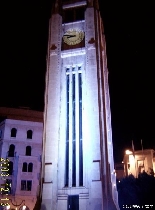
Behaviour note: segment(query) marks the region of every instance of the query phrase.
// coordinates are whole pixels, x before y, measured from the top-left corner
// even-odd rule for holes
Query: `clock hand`
[[[64,35],[65,36],[68,38],[75,37],[77,35],[66,35],[68,34]]]

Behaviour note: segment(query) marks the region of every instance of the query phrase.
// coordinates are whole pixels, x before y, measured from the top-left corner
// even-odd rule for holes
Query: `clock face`
[[[66,44],[70,45],[74,45],[78,44],[83,40],[84,36],[84,32],[82,30],[76,29],[68,29],[63,36],[63,39]]]

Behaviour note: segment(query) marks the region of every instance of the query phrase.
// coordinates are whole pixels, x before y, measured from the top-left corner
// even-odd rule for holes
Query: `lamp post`
[[[11,200],[11,204],[16,207],[16,210],[17,210],[17,207],[21,206],[24,201],[24,206],[23,204],[22,208],[19,209],[21,210],[26,210],[26,208],[27,208],[25,204],[25,200],[22,200],[20,204],[17,204],[17,202],[15,200],[16,204],[13,203],[12,199],[9,199],[10,202]],[[8,205],[7,207],[6,205],[6,210],[9,210],[10,209],[10,205]]]

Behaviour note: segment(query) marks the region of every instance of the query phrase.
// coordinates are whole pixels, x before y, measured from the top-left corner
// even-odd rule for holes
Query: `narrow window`
[[[31,156],[31,146],[27,146],[26,149],[26,156]]]
[[[32,172],[33,170],[33,163],[29,163],[28,166],[28,172]]]
[[[11,144],[9,148],[8,155],[8,157],[14,157],[15,145]]]
[[[24,191],[26,190],[26,180],[21,180],[21,190]]]
[[[72,134],[73,132],[72,141],[72,186],[76,186],[76,126],[75,128],[76,124],[75,121],[76,119],[75,114],[76,116],[75,103],[75,74],[72,74]],[[75,71],[75,68],[72,68],[72,72]]]
[[[67,104],[67,115],[66,119],[67,117],[66,121],[67,119],[66,126],[66,159],[65,170],[66,168],[65,173],[65,184],[66,188],[68,186],[69,176],[69,74],[67,74],[66,77],[66,94],[67,92],[66,96],[67,102],[66,100]],[[70,70],[67,68],[66,71],[67,72]]]
[[[11,137],[16,137],[17,131],[17,129],[16,128],[12,128],[11,131]]]
[[[23,163],[22,172],[27,172],[27,163],[25,162]]]
[[[33,181],[29,180],[27,182],[27,191],[31,191],[32,186],[32,182]]]
[[[83,186],[83,152],[82,137],[82,75],[83,74],[79,73],[79,79],[78,77],[79,82],[78,80],[79,84],[79,186]]]
[[[32,139],[32,134],[33,134],[32,130],[28,130],[27,133],[27,139]]]

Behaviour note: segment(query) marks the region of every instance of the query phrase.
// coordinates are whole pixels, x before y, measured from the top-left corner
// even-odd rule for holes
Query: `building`
[[[15,209],[17,207],[23,210],[33,210],[38,196],[40,188],[41,166],[42,144],[43,122],[43,113],[26,109],[14,109],[10,108],[0,107],[0,114],[1,118],[0,127],[0,146],[1,168],[1,177],[0,181],[1,187],[1,193],[0,197],[1,201],[1,207],[5,204],[9,203],[10,207],[8,205],[7,209]],[[5,198],[7,200],[1,200]]]
[[[152,149],[143,149],[145,150],[140,150],[134,151],[134,154],[132,151],[126,150],[126,154],[125,152],[123,163],[124,161],[124,170],[125,176],[127,176],[131,174],[135,176],[136,177],[138,177],[138,174],[143,172],[144,171],[148,173],[149,174],[153,174],[154,171],[155,173],[155,151]]]
[[[117,209],[117,199],[116,180],[113,159],[113,148],[111,126],[111,118],[108,79],[108,72],[106,64],[106,51],[103,22],[100,15],[98,1],[96,0],[84,0],[60,1],[56,0],[54,5],[49,25],[49,36],[47,62],[46,84],[45,101],[43,147],[42,196],[42,210],[86,210]]]

